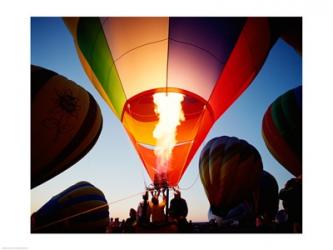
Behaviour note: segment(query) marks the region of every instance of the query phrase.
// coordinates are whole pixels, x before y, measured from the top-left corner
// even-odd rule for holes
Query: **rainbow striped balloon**
[[[201,180],[202,183],[214,214],[224,216],[229,210],[245,200],[248,200],[253,203],[253,194],[258,191],[260,178],[263,168],[261,157],[257,149],[244,140],[234,137],[222,136],[210,140],[205,146],[201,152],[199,163],[199,168]]]
[[[297,87],[288,91],[276,99],[269,107],[265,113],[262,124],[262,135],[267,147],[276,160],[288,170],[292,175],[298,176],[302,174],[302,86]]]
[[[272,34],[269,18],[190,17],[72,17],[63,19],[73,37],[80,61],[88,77],[115,114],[123,124],[152,181],[158,184],[159,179],[166,181],[168,186],[177,186],[192,158],[214,123],[242,93],[248,87],[263,65],[267,56],[277,37]],[[183,95],[182,108],[185,117],[177,128],[176,144],[173,148],[163,178],[158,178],[156,150],[158,144],[153,132],[159,120],[153,100],[154,94],[170,94]]]

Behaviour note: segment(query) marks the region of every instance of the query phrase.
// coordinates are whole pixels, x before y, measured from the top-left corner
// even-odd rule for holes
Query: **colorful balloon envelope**
[[[104,195],[100,190],[88,182],[83,181],[71,186],[59,194],[53,197],[35,213],[32,216],[33,223],[32,228],[33,233],[106,233],[106,228],[109,222],[109,208]]]
[[[276,160],[280,162],[291,174],[298,176],[302,174],[302,87],[301,86],[286,92],[275,100],[269,107],[265,113],[262,124],[262,134],[267,147]]]
[[[33,188],[54,177],[70,167],[86,155],[96,142],[100,134],[102,127],[102,117],[100,109],[93,97],[84,89],[66,78],[52,71],[33,65],[31,67],[31,187]]]
[[[253,193],[258,191],[261,174],[263,169],[262,162],[259,152],[251,145],[244,140],[239,139],[235,137],[222,136],[210,140],[205,146],[201,152],[199,163],[200,178],[211,206],[213,214],[224,217],[228,211],[245,200],[253,203]]]
[[[64,18],[65,23],[72,34],[79,57],[87,75],[113,111],[123,124],[149,175],[155,184],[166,183],[167,186],[176,186],[201,143],[214,123],[248,86],[261,68],[275,39],[270,35],[270,25],[267,18],[245,18],[157,17],[124,17],[92,18]],[[167,117],[164,129],[172,127],[171,132],[161,132],[160,128],[164,115],[163,107],[167,107],[165,112],[176,115],[179,119],[171,127],[168,122],[174,118]]]

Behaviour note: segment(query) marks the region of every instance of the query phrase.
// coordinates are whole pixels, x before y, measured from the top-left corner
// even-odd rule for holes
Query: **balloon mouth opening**
[[[192,156],[193,147],[195,139],[204,119],[212,119],[212,112],[206,100],[195,94],[184,90],[172,88],[148,90],[130,98],[125,105],[121,120],[151,180],[155,184],[171,186],[177,186],[180,179],[189,163],[188,158]],[[166,122],[160,126],[161,120]]]
[[[154,150],[158,147],[155,145],[141,143],[137,143],[141,146],[147,149],[152,150]],[[190,144],[194,142],[192,141],[187,141],[183,142],[177,142],[174,147],[175,148],[180,146]]]
[[[156,106],[154,102],[154,96],[158,95],[163,96],[161,95],[167,96],[171,95],[178,96],[183,96],[182,107],[185,117],[185,119],[190,119],[199,115],[207,108],[207,101],[201,97],[191,92],[179,89],[173,88],[164,88],[160,89],[154,89],[150,90],[140,93],[135,96],[131,97],[126,103],[121,118],[122,122],[126,117],[125,117],[128,113],[134,118],[139,121],[144,122],[155,122],[159,120],[159,116],[157,114],[155,110]]]

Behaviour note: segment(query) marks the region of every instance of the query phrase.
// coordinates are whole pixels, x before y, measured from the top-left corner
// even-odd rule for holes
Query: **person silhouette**
[[[182,219],[185,219],[188,213],[188,208],[185,199],[181,198],[181,194],[179,190],[176,190],[174,194],[174,198],[172,199],[170,203],[170,207],[169,211],[171,218],[172,218],[178,221]]]
[[[169,213],[172,220],[177,222],[178,226],[178,231],[181,232],[189,232],[189,226],[186,217],[188,213],[188,207],[186,202],[185,199],[181,198],[181,194],[179,190],[176,190],[174,194],[174,198],[171,200]]]
[[[302,178],[300,177],[296,177],[298,178],[293,178],[287,181],[284,188],[280,190],[279,197],[282,201],[283,206],[288,215],[288,222],[292,224],[293,226],[293,232],[297,233],[301,233],[302,231]]]
[[[165,216],[164,209],[166,205],[166,197],[165,192],[162,192],[163,196],[161,201],[159,201],[160,190],[158,190],[157,193],[151,192],[152,196],[152,198],[150,204],[149,202],[150,206],[152,221],[153,225],[158,225],[156,226],[163,225],[165,222]]]
[[[124,224],[124,232],[127,233],[132,233],[136,231],[136,227],[137,221],[136,222],[137,213],[135,209],[131,208],[129,212],[129,215],[130,217],[126,219],[126,220]]]
[[[151,213],[151,209],[149,205],[149,200],[148,202],[149,196],[147,191],[142,197],[143,199],[144,200],[140,202],[137,209],[137,221],[140,226],[144,226],[149,225],[150,221]]]

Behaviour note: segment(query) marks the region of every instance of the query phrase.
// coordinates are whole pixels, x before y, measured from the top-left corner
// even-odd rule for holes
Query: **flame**
[[[182,108],[181,104],[184,99],[184,95],[177,93],[157,93],[153,95],[155,107],[155,112],[159,118],[159,120],[153,132],[153,136],[157,141],[154,153],[157,158],[156,163],[156,170],[159,175],[165,175],[168,165],[168,163],[172,155],[173,148],[174,148],[177,142],[176,140],[177,128],[185,118]]]

